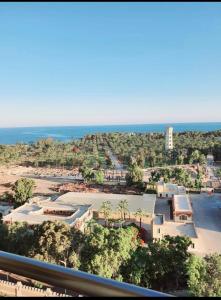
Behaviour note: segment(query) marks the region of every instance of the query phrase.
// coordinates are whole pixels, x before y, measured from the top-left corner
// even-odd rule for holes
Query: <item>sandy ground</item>
[[[14,182],[20,178],[25,177],[25,175],[30,174],[35,170],[34,168],[30,168],[17,166],[18,167],[3,168],[2,166],[0,169],[0,195],[1,195],[5,192],[9,192],[11,191],[11,187]],[[46,195],[53,194],[57,193],[53,190],[53,187],[58,185],[59,182],[56,181],[56,179],[52,179],[48,180],[44,179],[38,179],[34,178],[34,179],[36,186],[34,193],[37,195],[45,194]]]
[[[210,196],[207,194],[202,193],[199,195],[191,195],[193,210],[194,215],[193,216],[198,236],[199,242],[200,251],[202,255],[207,254],[213,253],[217,252],[217,253],[221,254],[221,194],[214,194]]]

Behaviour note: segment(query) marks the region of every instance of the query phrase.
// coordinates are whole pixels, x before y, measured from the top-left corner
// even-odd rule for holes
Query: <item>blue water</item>
[[[142,133],[155,132],[164,132],[166,127],[166,126],[170,125],[174,127],[174,132],[191,131],[210,131],[217,130],[221,129],[221,121],[216,123],[185,123],[163,124],[153,124],[131,125],[111,125],[89,126],[71,126],[49,127],[36,127],[4,128],[0,128],[0,144],[6,144],[25,143],[34,142],[39,139],[44,138],[50,137],[60,141],[69,141],[73,139],[77,139],[82,137],[88,134],[115,132],[138,132]]]

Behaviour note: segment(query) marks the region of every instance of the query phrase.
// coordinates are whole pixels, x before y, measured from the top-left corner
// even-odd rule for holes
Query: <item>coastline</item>
[[[107,133],[119,132],[122,133],[164,133],[165,129],[168,125],[172,126],[174,128],[174,132],[195,131],[203,132],[221,130],[221,122],[205,122],[203,123],[169,123],[147,124],[136,124],[114,125],[103,125],[62,126],[54,126],[32,127],[24,127],[4,128],[0,128],[0,144],[6,144],[10,145],[18,143],[29,143],[34,142],[40,139],[50,138],[49,137],[59,141],[66,142],[70,141],[74,139],[79,139],[83,137],[88,134]]]

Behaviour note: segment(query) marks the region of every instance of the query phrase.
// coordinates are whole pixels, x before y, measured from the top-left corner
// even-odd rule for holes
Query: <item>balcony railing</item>
[[[52,264],[21,256],[6,252],[0,251],[0,269],[32,279],[49,284],[53,286],[62,288],[73,291],[84,296],[109,296],[116,297],[114,296],[125,297],[129,296],[138,297],[170,297],[171,295],[140,287],[131,284],[119,282],[111,279],[104,278],[84,272],[75,270]]]

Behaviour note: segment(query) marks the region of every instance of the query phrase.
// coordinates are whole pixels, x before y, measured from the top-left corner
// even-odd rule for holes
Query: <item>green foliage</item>
[[[221,297],[221,255],[214,254],[212,255],[207,255],[206,257],[202,258],[194,256],[191,256],[189,260],[188,271],[188,285],[190,290],[194,296],[203,297]]]
[[[131,257],[131,258],[122,270],[124,281],[139,285],[145,287],[147,287],[159,290],[176,289],[183,285],[186,279],[187,262],[190,255],[187,251],[192,242],[186,237],[178,237],[166,237],[161,241],[159,241],[148,243],[147,247],[138,247]]]
[[[136,248],[138,244],[137,238],[138,230],[132,226],[124,228],[112,229],[105,228],[97,224],[94,229],[94,230],[88,237],[84,246],[82,253],[83,263],[82,267],[84,271],[85,271],[105,277],[110,278],[116,278],[120,279],[120,268],[130,257],[132,253]]]
[[[221,169],[220,167],[217,171],[217,175],[220,179],[221,177]]]
[[[30,252],[30,255],[35,258],[41,260],[70,267],[73,268],[78,268],[80,264],[78,256],[73,247],[72,242],[72,236],[73,232],[71,230],[70,226],[62,222],[57,221],[53,222],[48,221],[42,223],[38,228],[36,234],[36,242],[33,248]]]
[[[100,210],[100,214],[101,212],[104,216],[105,220],[105,224],[107,225],[108,218],[110,217],[112,209],[112,205],[110,201],[104,201],[101,206]]]
[[[95,172],[95,182],[98,184],[103,184],[104,180],[104,172],[100,170],[99,170]]]
[[[137,163],[133,163],[128,169],[128,173],[126,175],[126,182],[128,186],[134,185],[138,185],[142,184],[143,180],[143,170],[139,167],[138,167]]]
[[[15,205],[18,206],[23,205],[26,201],[32,197],[33,193],[33,189],[35,186],[35,184],[33,180],[31,179],[25,178],[21,178],[17,180],[13,186],[12,189],[14,192],[14,197]]]
[[[128,204],[127,200],[121,200],[118,205],[117,208],[117,209],[121,214],[121,219],[125,220],[126,216],[126,212],[127,213],[129,212],[128,208]]]
[[[180,185],[183,185],[187,187],[193,187],[194,183],[191,176],[188,172],[188,171],[180,167],[177,167],[173,169],[166,168],[162,168],[157,171],[155,171],[151,172],[151,176],[149,182],[150,185],[155,186],[155,183],[159,181],[161,179],[165,182],[169,182],[171,181]]]

